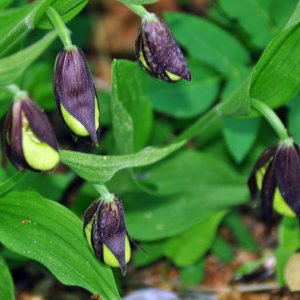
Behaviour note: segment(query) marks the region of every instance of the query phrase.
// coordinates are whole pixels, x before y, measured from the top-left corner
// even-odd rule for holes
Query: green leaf
[[[214,240],[218,226],[224,216],[226,212],[221,211],[212,215],[194,227],[186,231],[180,235],[173,238],[166,242],[164,247],[165,251],[164,250],[165,255],[171,259],[176,265],[181,267],[188,266],[194,263],[206,253],[210,248]]]
[[[286,249],[289,249],[294,252],[295,251],[299,248],[300,248],[300,234],[298,224],[298,222],[296,218],[290,218],[286,217],[282,219],[279,229],[279,241],[280,247],[282,247]]]
[[[13,300],[15,299],[13,281],[10,272],[5,262],[1,256],[0,257],[0,271],[1,269],[0,276],[0,299],[7,300]]]
[[[232,211],[228,214],[227,214],[223,221],[225,226],[229,228],[229,229],[233,235],[237,243],[239,244],[245,249],[249,251],[257,251],[258,249],[257,243],[255,241],[250,230],[246,226],[242,221],[240,216],[236,211]]]
[[[272,38],[279,30],[275,25],[269,12],[273,9],[272,0],[263,1],[259,0],[245,0],[242,2],[238,2],[234,0],[219,0],[218,2],[222,9],[232,18],[238,21],[241,26],[246,32],[250,37],[253,44],[257,47],[263,48]],[[251,12],[251,18],[249,18],[249,12]]]
[[[240,276],[247,275],[252,273],[258,269],[261,265],[263,265],[266,260],[266,257],[263,257],[254,261],[250,261],[245,263],[241,266],[235,271],[235,275]]]
[[[111,104],[112,108],[113,131],[117,154],[128,154],[142,149],[147,143],[152,126],[152,116],[151,103],[146,90],[145,82],[146,76],[139,66],[135,63],[124,60],[114,60],[112,70],[113,84]]]
[[[191,82],[183,81],[179,82],[174,85],[154,79],[148,76],[148,93],[151,98],[153,106],[156,110],[180,118],[186,118],[198,115],[206,110],[216,99],[217,93],[218,91],[220,78],[210,69],[203,66],[203,64],[196,60],[189,60],[188,62],[193,78]]]
[[[299,94],[289,103],[288,120],[288,130],[295,141],[299,144],[300,142],[300,121],[299,123],[300,117],[300,94]]]
[[[62,1],[60,0],[56,0],[51,6],[57,10],[57,11],[62,17],[65,23],[69,22],[71,20],[78,14],[79,14],[82,9],[87,5],[89,1],[87,0],[66,0]],[[40,28],[47,29],[51,29],[52,25],[49,21],[46,15],[45,14],[37,26]]]
[[[222,261],[222,262],[229,263],[233,260],[234,256],[233,248],[232,245],[222,238],[221,236],[217,235],[212,245],[211,249],[212,253],[218,257],[218,259]]]
[[[163,253],[162,241],[157,241],[159,242],[143,243],[139,246],[145,251],[136,251],[135,253],[134,260],[134,264],[136,267],[140,267],[148,265],[162,257]]]
[[[8,6],[14,1],[12,0],[1,0],[0,5],[0,9],[6,8]]]
[[[107,300],[114,299],[120,299],[115,284],[111,270],[107,267],[100,264],[92,253],[83,235],[82,222],[70,211],[61,205],[52,201],[43,198],[35,192],[12,192],[0,198],[0,241],[8,248],[17,253],[37,261],[46,266],[64,285],[74,285],[82,287],[93,293],[100,294],[102,298]]]
[[[153,187],[158,195],[167,195],[189,191],[199,192],[200,195],[202,192],[212,190],[213,193],[217,187],[221,192],[222,188],[229,190],[235,186],[238,188],[243,186],[245,184],[246,178],[240,174],[230,165],[222,159],[206,153],[200,153],[195,151],[187,150],[171,158],[147,170],[147,175],[142,181],[145,185]],[[216,202],[220,200],[218,198],[214,198]]]
[[[138,174],[138,178],[146,178],[141,182],[145,186],[150,187],[156,194],[132,193],[128,193],[122,194],[123,203],[126,209],[126,216],[127,224],[130,234],[138,240],[147,241],[152,241],[176,235],[198,224],[210,216],[214,213],[235,205],[239,205],[248,201],[248,190],[246,184],[246,178],[239,172],[233,170],[231,166],[225,162],[220,155],[212,155],[190,151],[186,150],[151,168],[147,168],[146,172]]]
[[[34,29],[42,16],[46,10],[55,0],[41,0],[21,7],[8,9],[0,11],[0,57],[15,44],[21,40],[24,36]]]
[[[50,32],[40,40],[34,44],[16,53],[4,58],[0,58],[0,85],[4,85],[9,84],[17,78],[22,75],[22,74],[30,64],[37,59],[54,40],[58,35],[54,32]]]
[[[167,22],[171,28],[175,38],[180,44],[184,46],[190,55],[195,58],[212,66],[222,73],[228,76],[231,76],[239,72],[239,68],[249,62],[249,55],[246,49],[231,35],[205,19],[182,13],[167,13],[165,15]],[[194,32],[200,34],[191,34],[191,28]]]
[[[126,5],[127,4],[137,5],[141,5],[153,3],[157,2],[159,0],[119,0],[117,1]]]
[[[294,97],[298,91],[300,86],[300,68],[296,67],[300,65],[300,58],[299,54],[300,50],[300,22],[295,25],[291,26],[276,36],[273,40],[267,47],[253,71],[251,89],[250,94],[252,98],[258,99],[266,103],[273,108],[276,108],[284,104]]]
[[[60,151],[61,161],[68,166],[80,176],[86,180],[92,182],[105,182],[111,179],[115,173],[123,169],[144,166],[154,163],[169,155],[184,145],[185,142],[180,142],[178,143],[172,144],[163,148],[148,147],[136,153],[132,154],[116,156],[103,156],[78,152],[64,150]]]
[[[247,155],[252,147],[256,139],[259,129],[260,122],[260,118],[244,119],[237,119],[230,117],[223,117],[223,132],[225,140],[226,145],[229,152],[237,163],[241,163]]]
[[[2,182],[0,182],[0,195],[2,195],[4,194],[14,187],[28,175],[28,173],[24,172],[18,172],[4,181]]]
[[[299,0],[291,0],[287,1],[277,0],[273,0],[272,7],[270,10],[270,13],[272,17],[278,28],[283,28],[283,27],[293,12],[298,1]]]
[[[205,261],[204,259],[200,259],[199,261],[194,264],[190,266],[184,267],[180,269],[180,280],[183,285],[190,286],[198,286],[199,283],[204,279],[205,275]]]

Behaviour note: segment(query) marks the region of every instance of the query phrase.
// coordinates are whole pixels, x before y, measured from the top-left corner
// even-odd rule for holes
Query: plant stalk
[[[280,119],[274,111],[268,106],[264,103],[260,101],[255,99],[251,99],[251,105],[253,109],[254,109],[266,119],[277,134],[282,142],[290,139],[286,128]]]
[[[105,185],[101,184],[94,184],[95,189],[98,191],[104,201],[110,201],[114,199],[114,195],[111,193],[109,191]]]
[[[48,17],[51,22],[53,26],[56,30],[61,40],[64,45],[64,48],[67,50],[71,50],[75,48],[75,47],[72,43],[69,30],[66,26],[62,18],[58,13],[53,7],[49,7],[46,12]]]

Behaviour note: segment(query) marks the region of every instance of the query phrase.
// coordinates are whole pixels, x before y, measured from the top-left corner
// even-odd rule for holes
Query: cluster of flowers
[[[5,159],[9,159],[18,170],[30,169],[36,171],[52,171],[59,162],[59,147],[55,134],[46,114],[33,102],[27,94],[23,92],[15,97],[10,109],[5,118],[2,137]],[[89,137],[96,146],[98,142],[98,133],[100,129],[100,108],[92,77],[83,52],[78,48],[74,46],[60,52],[56,60],[53,78],[53,89],[58,111],[63,121],[73,134],[81,138]],[[121,202],[117,195],[111,194],[110,200],[101,197],[88,208],[84,216],[84,230],[87,240],[95,255],[103,262],[114,267],[120,267],[124,274],[126,270],[126,265],[130,259],[131,246],[133,243],[128,236],[125,224],[124,213]],[[143,69],[156,78],[171,82],[176,82],[183,78],[191,81],[191,75],[183,55],[180,49],[172,37],[168,28],[164,22],[153,14],[149,14],[142,22],[136,42],[136,56]]]

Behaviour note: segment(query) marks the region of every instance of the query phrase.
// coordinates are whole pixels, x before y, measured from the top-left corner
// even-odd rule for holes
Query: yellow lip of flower
[[[68,112],[62,104],[60,104],[61,112],[64,120],[70,130],[77,135],[81,137],[85,137],[89,136],[89,133],[82,123],[79,121]],[[96,130],[98,130],[100,125],[100,123],[99,119],[100,115],[98,103],[96,96],[95,98],[95,126]]]

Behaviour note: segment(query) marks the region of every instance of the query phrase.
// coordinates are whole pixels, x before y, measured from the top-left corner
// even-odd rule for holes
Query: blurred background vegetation
[[[262,151],[277,140],[268,123],[258,117],[249,119],[223,117],[196,138],[190,141],[185,149],[150,167],[137,169],[134,177],[127,170],[119,173],[107,184],[110,190],[120,195],[124,203],[128,230],[132,238],[138,242],[146,252],[136,251],[126,277],[122,277],[119,271],[115,272],[122,295],[142,287],[156,287],[173,291],[201,299],[208,293],[222,299],[269,299],[270,293],[275,297],[288,297],[288,292],[277,288],[275,258],[277,254],[277,278],[282,284],[285,261],[296,248],[287,253],[280,249],[275,252],[278,242],[279,218],[275,216],[273,229],[269,232],[262,221],[260,208],[251,202],[246,183],[252,166]],[[73,42],[83,49],[88,59],[100,98],[102,130],[99,149],[94,150],[89,143],[75,143],[61,123],[57,114],[52,92],[51,76],[56,55],[62,46],[58,39],[26,72],[19,82],[20,87],[29,91],[33,97],[49,115],[57,133],[61,148],[105,154],[112,154],[120,152],[115,146],[112,133],[111,106],[111,67],[113,58],[131,60],[121,61],[117,78],[124,96],[125,105],[133,117],[135,129],[135,152],[148,145],[162,146],[166,144],[215,104],[229,95],[249,74],[264,49],[274,36],[279,33],[295,8],[297,0],[217,0],[163,0],[147,6],[148,10],[156,13],[164,18],[186,55],[192,74],[192,82],[180,82],[176,85],[158,81],[145,74],[135,62],[134,43],[141,20],[125,6],[112,0],[92,0],[86,8],[67,25],[71,29]],[[40,295],[42,299],[87,299],[88,294],[81,289],[62,286],[44,267],[2,248],[2,254],[11,267],[19,299],[41,299],[32,297]],[[47,198],[62,202],[80,216],[89,205],[98,195],[91,185],[82,181],[64,166],[60,166],[56,172],[50,176],[32,173],[18,185],[18,189],[34,189]],[[296,96],[287,106],[281,107],[277,111],[288,126],[296,141],[300,144],[300,97]],[[40,30],[33,33],[12,51],[25,44],[31,44],[45,33]],[[253,286],[260,292],[254,293],[246,287],[246,297],[242,290],[231,290],[230,286],[241,283]],[[11,101],[4,93],[1,97],[0,117],[4,115]],[[13,1],[12,5],[24,5],[27,1]],[[295,244],[299,245],[299,233],[294,233]],[[8,175],[1,169],[0,178],[5,179]]]

